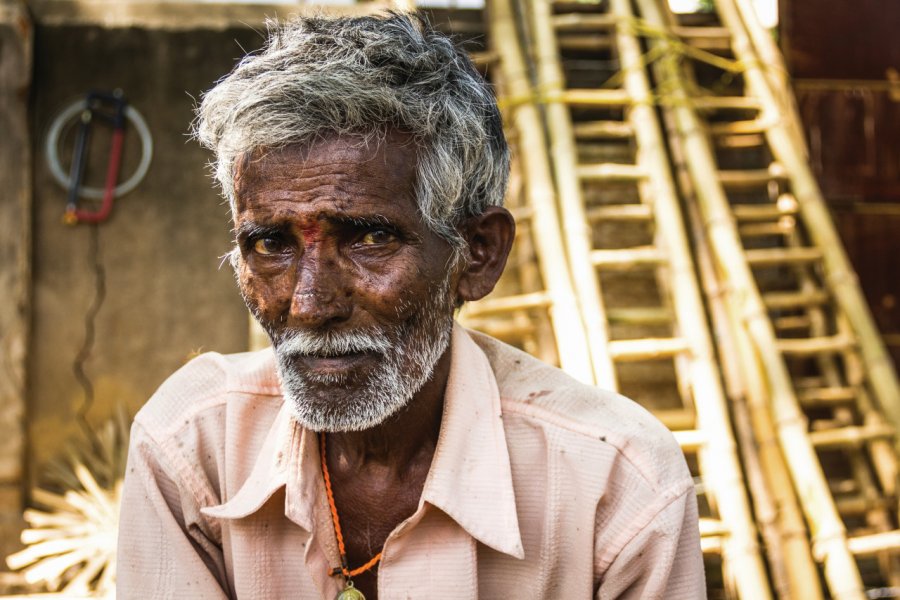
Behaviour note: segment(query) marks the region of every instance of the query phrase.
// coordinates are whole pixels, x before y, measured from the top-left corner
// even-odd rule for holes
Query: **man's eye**
[[[392,233],[383,229],[376,229],[366,233],[360,238],[359,243],[365,246],[380,245],[389,243],[395,240],[396,236]]]
[[[280,240],[269,237],[261,238],[255,241],[253,245],[253,251],[261,255],[269,255],[278,253],[284,250],[284,245]]]

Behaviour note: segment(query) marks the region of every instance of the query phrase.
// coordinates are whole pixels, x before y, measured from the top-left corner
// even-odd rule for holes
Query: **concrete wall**
[[[33,335],[28,360],[29,385],[27,426],[30,482],[36,482],[47,460],[59,455],[69,440],[81,435],[76,416],[84,407],[85,394],[72,369],[86,337],[86,319],[97,293],[97,264],[102,268],[106,294],[94,320],[95,339],[83,367],[96,393],[86,417],[94,425],[109,417],[119,402],[135,412],[157,386],[194,353],[210,350],[232,352],[247,348],[247,316],[228,267],[218,267],[230,241],[228,213],[207,175],[208,154],[187,138],[195,98],[232,67],[235,59],[261,42],[259,34],[248,28],[182,31],[128,27],[106,29],[93,25],[39,24],[36,29],[32,132],[34,143]],[[149,124],[155,147],[149,175],[134,192],[116,200],[111,220],[96,226],[98,251],[92,246],[92,225],[64,225],[65,191],[51,179],[43,149],[47,128],[59,111],[89,90],[122,89]],[[99,186],[105,171],[108,131],[96,126],[88,182]],[[133,130],[128,132],[122,176],[130,175],[140,153]],[[71,147],[72,135],[66,135],[60,145]]]
[[[22,524],[20,511],[23,495],[23,469],[25,462],[24,414],[25,406],[26,353],[28,338],[30,270],[31,175],[30,171],[27,97],[31,76],[32,32],[30,20],[22,5],[8,0],[0,0],[0,258],[0,433],[0,557],[12,549]]]

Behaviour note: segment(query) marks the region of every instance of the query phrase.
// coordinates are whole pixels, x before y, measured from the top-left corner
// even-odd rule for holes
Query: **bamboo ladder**
[[[641,65],[639,42],[627,28],[615,28],[616,22],[630,18],[631,8],[628,0],[613,0],[610,5],[557,5],[557,15],[548,0],[533,0],[526,9],[535,47],[538,91],[546,105],[544,110],[569,259],[593,355],[596,377],[603,386],[633,388],[649,371],[627,370],[625,363],[650,362],[644,366],[658,371],[659,360],[671,360],[676,374],[669,384],[681,407],[657,413],[674,431],[687,455],[696,455],[708,507],[719,518],[704,518],[700,524],[705,552],[722,554],[728,594],[757,600],[771,597],[740,466],[701,299],[662,136],[650,98],[649,85]],[[614,88],[567,88],[561,54],[569,50],[582,51],[614,49],[619,63],[621,85]],[[644,277],[639,308],[614,306],[616,285],[605,286],[606,275],[624,272]],[[581,108],[586,119],[573,124],[570,111]]]
[[[501,2],[491,6],[490,35],[500,67],[491,74],[496,86],[514,156],[508,204],[517,220],[517,235],[508,268],[497,288],[488,298],[466,305],[459,318],[464,324],[497,336],[551,362],[555,362],[571,375],[586,383],[595,383],[586,340],[569,271],[566,267],[564,246],[555,207],[556,197],[536,106],[527,101],[530,91],[524,59],[515,43],[516,31],[508,5]]]
[[[805,149],[798,138],[798,119],[772,70],[763,67],[752,39],[763,40],[742,0],[717,0],[716,8],[734,59],[729,76],[742,75],[733,104],[747,107],[738,114],[709,114],[707,103],[697,101],[697,87],[677,60],[686,37],[658,0],[639,0],[643,17],[649,21],[651,45],[665,50],[667,58],[654,63],[659,82],[669,93],[666,109],[674,125],[673,137],[692,181],[700,219],[720,280],[726,282],[725,298],[735,339],[744,340],[743,367],[749,378],[762,377],[781,447],[812,533],[814,554],[824,567],[825,580],[833,598],[863,598],[865,585],[860,570],[873,566],[864,557],[875,555],[877,568],[865,573],[868,585],[897,585],[900,533],[897,529],[897,458],[890,441],[895,432],[898,393],[895,378],[805,159]],[[752,157],[765,162],[760,169],[727,169],[729,161],[744,165]]]

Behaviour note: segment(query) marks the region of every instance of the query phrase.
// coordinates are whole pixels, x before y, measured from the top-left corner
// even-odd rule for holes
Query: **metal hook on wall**
[[[128,104],[121,90],[110,92],[89,92],[86,97],[71,104],[61,111],[52,122],[46,138],[45,153],[53,177],[68,193],[64,220],[67,224],[88,223],[101,223],[109,218],[114,198],[123,196],[134,189],[145,177],[152,159],[153,143],[149,129],[143,117],[132,105]],[[105,122],[111,125],[113,133],[107,166],[105,186],[100,188],[83,185],[83,177],[87,162],[88,146],[92,125],[96,121]],[[124,142],[126,121],[131,123],[138,135],[141,143],[141,158],[135,172],[125,181],[117,185]],[[69,174],[63,169],[59,156],[59,141],[65,125],[75,117],[79,119],[75,150]],[[100,208],[94,211],[79,207],[80,199],[102,200]]]

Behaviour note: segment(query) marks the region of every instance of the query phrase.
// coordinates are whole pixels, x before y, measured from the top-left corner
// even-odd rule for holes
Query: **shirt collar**
[[[211,517],[226,519],[239,519],[254,513],[262,507],[268,499],[286,484],[289,464],[301,428],[297,427],[288,410],[283,403],[272,425],[261,448],[250,474],[236,493],[225,502],[219,505],[201,508],[202,513]]]
[[[451,343],[451,366],[445,394],[441,430],[430,470],[423,490],[421,506],[426,502],[442,510],[478,541],[498,551],[520,559],[524,558],[497,383],[487,358],[461,326],[454,324]],[[239,519],[255,513],[281,488],[286,486],[285,515],[307,531],[311,531],[319,495],[321,474],[315,435],[297,425],[285,403],[277,415],[249,477],[235,495],[223,504],[201,509],[205,515],[223,519]]]
[[[524,554],[519,528],[507,444],[502,420],[499,389],[488,359],[463,328],[455,323],[451,346],[451,367],[446,389],[440,434],[430,470],[421,497],[446,513],[471,535],[482,543],[498,551],[522,559]]]

